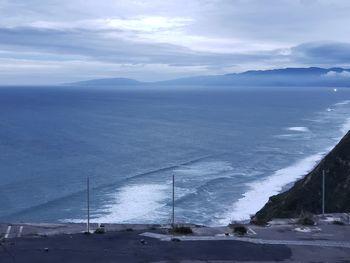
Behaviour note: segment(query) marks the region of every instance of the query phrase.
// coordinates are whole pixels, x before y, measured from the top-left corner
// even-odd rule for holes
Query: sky
[[[350,1],[345,0],[171,0],[49,0],[0,0],[0,85],[40,85],[55,84],[99,78],[123,77],[146,81],[163,80],[189,76],[223,74],[253,70],[292,67],[307,67],[311,66],[330,67],[336,66],[350,67]]]

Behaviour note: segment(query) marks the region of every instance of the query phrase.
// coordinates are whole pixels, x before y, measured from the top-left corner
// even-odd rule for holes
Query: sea
[[[176,223],[191,223],[209,225],[225,225],[233,221],[246,221],[267,202],[269,197],[289,188],[297,180],[304,176],[334,147],[350,128],[350,88],[284,87],[128,87],[122,88],[51,86],[45,87],[0,87],[0,222],[46,222],[50,223],[85,222],[87,215],[87,178],[89,178],[89,188],[91,221],[103,223],[170,223],[172,216],[173,175],[174,176],[175,216]]]

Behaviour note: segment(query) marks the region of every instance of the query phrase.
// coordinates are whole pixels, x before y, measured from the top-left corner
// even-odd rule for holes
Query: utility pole
[[[173,230],[175,226],[175,177],[176,176],[172,175],[172,226]]]
[[[89,193],[90,195],[89,191],[90,193],[89,181],[89,177],[87,177],[87,232],[89,235],[90,231],[90,198]]]
[[[325,172],[326,171],[322,170],[322,215],[326,214],[325,213]]]

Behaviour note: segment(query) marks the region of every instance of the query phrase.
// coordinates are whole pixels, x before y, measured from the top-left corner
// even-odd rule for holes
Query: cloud
[[[204,52],[192,50],[186,47],[165,43],[159,43],[144,41],[141,39],[129,39],[129,37],[124,35],[123,31],[114,32],[106,31],[90,31],[84,30],[74,31],[65,31],[49,29],[35,28],[16,28],[6,29],[2,28],[0,32],[1,43],[0,48],[15,52],[17,51],[40,52],[55,54],[72,55],[79,56],[83,58],[109,62],[124,63],[133,63],[137,64],[142,63],[161,63],[169,65],[186,66],[201,66],[212,65],[231,66],[241,61],[254,61],[270,59],[269,55],[261,53],[256,54],[252,53],[245,54],[235,53],[223,53]]]
[[[179,17],[171,18],[159,16],[143,16],[145,17],[140,17],[125,19],[116,18],[96,19],[84,20],[80,20],[73,22],[63,22],[41,21],[36,21],[29,24],[29,27],[41,29],[64,30],[122,30],[127,31],[127,30],[139,32],[155,32],[168,30],[172,30],[183,27],[189,24],[193,20],[189,18],[183,18]],[[28,26],[28,24],[24,25],[19,25],[21,26]],[[18,25],[15,27],[20,27]]]
[[[326,65],[349,65],[350,59],[350,43],[334,42],[327,41],[329,42],[317,42],[305,43],[297,46],[291,49],[291,54],[294,58],[294,59],[307,64],[310,63]]]
[[[326,77],[335,78],[350,78],[350,72],[348,71],[343,71],[339,72],[335,71],[331,71],[327,72],[324,76]]]
[[[350,7],[350,1],[333,0],[295,1],[283,0],[279,1],[235,0],[180,0],[174,1],[155,0],[151,1],[139,0],[122,1],[102,0],[52,0],[48,1],[34,0],[19,1],[15,0],[0,0],[0,52],[2,83],[18,82],[18,77],[11,80],[11,76],[18,75],[35,80],[35,76],[40,76],[40,81],[48,81],[65,82],[72,79],[98,77],[134,77],[141,80],[153,80],[201,74],[221,74],[252,69],[268,69],[280,67],[313,66],[350,66],[350,18],[347,11]],[[329,39],[333,41],[323,41]]]

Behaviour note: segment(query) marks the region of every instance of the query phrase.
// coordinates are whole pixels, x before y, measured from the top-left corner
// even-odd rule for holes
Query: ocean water
[[[122,90],[95,88],[55,87],[1,87],[0,95],[0,221],[47,222],[80,222],[86,219],[86,178],[90,177],[91,193],[91,211],[92,221],[109,223],[167,223],[171,221],[172,175],[175,175],[175,216],[177,222],[188,222],[211,225],[222,225],[234,220],[245,220],[263,206],[270,196],[279,192],[307,173],[334,146],[350,127],[350,89],[340,88],[336,92],[331,88],[195,88],[126,89]]]

